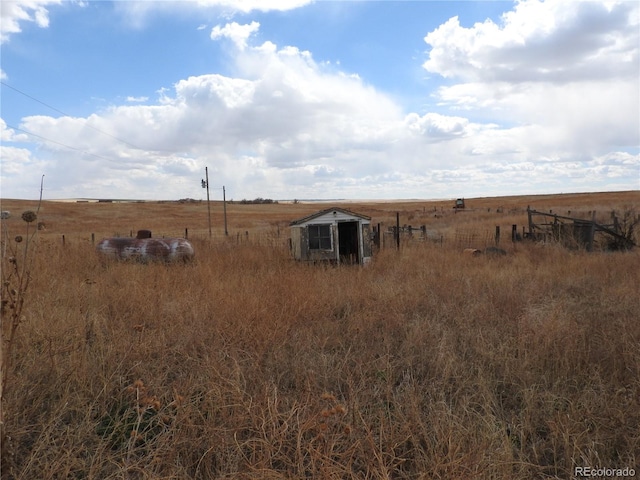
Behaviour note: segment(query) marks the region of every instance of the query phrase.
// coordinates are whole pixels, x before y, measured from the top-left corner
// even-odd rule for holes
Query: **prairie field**
[[[1,206],[12,215],[2,222],[3,479],[572,479],[577,467],[632,469],[640,476],[640,247],[629,251],[592,251],[533,241],[511,242],[511,227],[527,225],[526,207],[563,214],[609,217],[611,212],[640,210],[640,191],[468,199],[466,211],[454,213],[451,201],[227,204],[228,235],[224,234],[223,204],[211,203],[212,237],[205,202],[83,203],[44,201],[38,213],[41,231],[20,219],[22,212],[37,209],[37,202],[4,199]],[[403,238],[399,249],[384,243],[367,266],[308,265],[290,258],[288,223],[334,204],[369,216],[384,229],[396,223],[425,226],[431,239]],[[185,264],[121,263],[99,259],[93,245],[104,236],[128,236],[140,229],[152,230],[154,236],[188,236],[196,251],[195,261]],[[496,225],[503,231],[499,245],[507,255],[463,255],[463,247],[484,248],[494,241]]]

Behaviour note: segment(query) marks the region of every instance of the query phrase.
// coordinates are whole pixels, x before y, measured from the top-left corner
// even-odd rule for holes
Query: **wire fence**
[[[453,231],[442,232],[420,228],[416,229],[401,228],[399,242],[395,228],[390,228],[388,231],[382,232],[379,244],[379,248],[397,248],[398,243],[401,245],[425,243],[462,249],[468,248],[483,249],[490,247],[497,247],[513,240],[522,238],[513,227],[506,238],[498,225],[494,229],[457,229]]]
[[[374,230],[370,238],[364,240],[371,242],[378,249],[425,245],[434,245],[459,249],[471,248],[484,249],[493,246],[504,246],[511,242],[513,233],[501,236],[499,226],[495,230],[483,229],[459,229],[443,232],[421,228],[411,229],[401,228],[399,241],[394,227],[379,233]],[[207,229],[172,228],[158,229],[152,232],[152,238],[185,238],[196,244],[208,243],[212,246],[224,246],[228,247],[241,246],[269,247],[277,249],[291,249],[290,233],[288,228],[273,227],[268,229],[250,229],[230,231],[226,234],[222,231],[216,230],[209,233]],[[82,244],[96,245],[104,238],[135,238],[138,231],[125,231],[99,232],[46,235],[47,243],[59,243],[65,246]]]
[[[152,238],[184,238],[197,243],[207,242],[213,245],[248,245],[279,248],[289,246],[289,232],[276,229],[259,231],[241,230],[227,233],[221,232],[212,232],[210,236],[206,229],[181,229],[164,229],[152,231]],[[97,244],[104,238],[136,238],[137,231],[130,231],[125,232],[121,231],[105,232],[77,233],[53,235],[50,234],[46,236],[48,242],[60,242],[63,246],[81,243]]]

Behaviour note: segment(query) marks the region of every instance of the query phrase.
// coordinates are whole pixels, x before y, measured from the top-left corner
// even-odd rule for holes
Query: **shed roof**
[[[358,218],[365,220],[371,220],[371,217],[356,213],[343,208],[336,207],[332,207],[320,211],[305,217],[291,222],[290,226],[300,225],[327,214],[335,211],[340,212],[346,215]]]

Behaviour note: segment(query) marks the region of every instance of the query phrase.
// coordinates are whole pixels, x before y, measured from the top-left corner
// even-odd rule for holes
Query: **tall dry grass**
[[[311,266],[291,261],[286,248],[195,239],[197,262],[185,266],[102,263],[87,240],[74,240],[63,247],[57,239],[41,237],[21,333],[17,339],[12,388],[7,399],[6,427],[11,436],[2,467],[2,478],[170,479],[185,478],[434,478],[572,478],[574,466],[636,467],[640,462],[640,324],[638,318],[640,291],[640,252],[590,254],[549,246],[518,243],[505,258],[467,257],[446,244],[416,243],[379,252],[367,268]]]

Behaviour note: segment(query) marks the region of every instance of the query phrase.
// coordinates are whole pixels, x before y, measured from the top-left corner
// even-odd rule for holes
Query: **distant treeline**
[[[243,199],[239,201],[229,200],[228,203],[235,204],[278,204],[278,200],[268,199],[259,197],[252,200]],[[179,199],[177,203],[198,203],[203,201],[201,200],[197,200],[190,198]]]
[[[248,204],[277,204],[278,202],[277,200],[267,199],[259,197],[252,200],[243,199],[239,201],[233,201],[232,199],[231,203]]]

